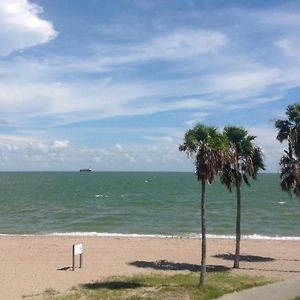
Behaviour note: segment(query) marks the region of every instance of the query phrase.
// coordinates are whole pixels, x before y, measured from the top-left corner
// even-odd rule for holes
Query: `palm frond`
[[[243,180],[246,184],[246,185],[250,186],[250,181],[249,183],[248,177],[246,173],[242,173],[244,174],[241,176],[243,176]]]
[[[287,120],[276,120],[275,122],[275,126],[278,130],[277,139],[278,140],[282,143],[285,140],[287,140],[290,133],[290,131],[291,123]]]

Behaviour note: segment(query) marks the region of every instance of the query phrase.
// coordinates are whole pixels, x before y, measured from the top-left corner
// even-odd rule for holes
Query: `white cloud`
[[[194,58],[198,58],[202,56],[216,55],[229,44],[229,38],[222,31],[186,29],[184,30],[174,30],[174,31],[158,35],[150,39],[139,42],[125,47],[121,46],[102,45],[99,48],[98,56],[94,63],[102,70],[109,68],[116,65],[137,64],[141,64],[153,60],[164,60],[168,61],[177,60],[185,60]]]
[[[195,124],[203,121],[209,114],[210,113],[204,112],[196,112],[198,113],[194,113],[191,115],[192,119],[187,120],[183,123],[185,124],[189,127],[191,127],[195,125]]]
[[[116,150],[119,152],[123,152],[123,146],[121,144],[117,143],[116,146]]]
[[[271,10],[265,11],[260,11],[253,14],[254,17],[258,18],[261,23],[273,26],[278,26],[282,28],[284,26],[288,28],[294,28],[300,25],[300,12],[295,9],[294,11],[281,9],[275,9]]]
[[[241,70],[233,72],[228,72],[221,74],[217,75],[213,75],[210,79],[214,88],[214,90],[218,90],[223,93],[228,93],[253,92],[258,93],[273,84],[278,83],[279,79],[282,75],[282,73],[279,69],[273,68],[260,68],[253,70]]]
[[[180,30],[164,36],[154,38],[139,49],[143,53],[142,56],[146,59],[185,59],[188,57],[211,54],[213,54],[228,44],[229,40],[227,36],[223,33],[216,31],[192,30]]]
[[[128,159],[130,163],[132,163],[136,162],[136,159],[132,154],[126,153],[123,155]]]
[[[52,147],[54,148],[52,149],[62,149],[67,148],[70,144],[71,143],[67,140],[55,140],[53,143]]]
[[[173,140],[173,137],[169,136],[142,136],[143,139],[157,142],[173,142],[174,138]]]
[[[297,35],[297,38],[284,38],[279,40],[275,42],[275,45],[281,49],[284,53],[294,59],[298,59],[296,60],[300,61],[300,56],[299,52],[300,40]]]
[[[15,50],[19,50],[45,43],[46,43],[53,39],[57,36],[57,32],[53,28],[52,24],[48,21],[43,20],[39,18],[39,15],[42,11],[41,7],[26,0],[0,0],[0,41],[1,39],[0,55],[7,55]]]
[[[4,144],[6,143],[18,145],[23,144],[34,141],[34,138],[26,136],[12,135],[2,135],[4,134],[0,135],[0,144]]]

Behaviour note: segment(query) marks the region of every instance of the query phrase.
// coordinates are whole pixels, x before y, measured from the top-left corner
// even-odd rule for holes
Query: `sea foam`
[[[137,238],[176,238],[180,239],[184,238],[189,239],[200,239],[202,235],[194,233],[183,235],[174,235],[152,234],[141,234],[131,233],[133,234],[125,233],[117,233],[95,232],[53,232],[55,233],[35,234],[0,234],[0,236],[54,236],[52,237],[58,236],[81,237],[114,237]],[[300,236],[270,236],[255,234],[250,235],[242,235],[241,238],[251,240],[293,240],[297,241],[300,240]],[[207,234],[207,238],[222,239],[235,239],[235,235],[223,235]]]

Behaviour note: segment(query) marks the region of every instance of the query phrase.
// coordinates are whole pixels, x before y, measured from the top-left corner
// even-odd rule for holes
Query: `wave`
[[[196,233],[181,235],[174,235],[152,234],[144,234],[110,233],[88,232],[53,232],[55,233],[35,234],[0,234],[0,237],[3,236],[54,236],[52,237],[58,236],[81,237],[114,237],[137,238],[176,238],[180,239],[184,238],[191,239],[200,239],[201,235]],[[287,240],[296,241],[300,240],[300,236],[269,236],[257,234],[253,234],[249,235],[242,235],[241,239],[258,240]],[[207,234],[207,238],[222,239],[235,239],[235,235],[227,235]]]
[[[269,236],[256,234],[253,234],[249,235],[242,235],[241,237],[242,239],[259,240],[300,240],[300,236],[279,236],[277,235],[273,236]],[[208,234],[207,237],[209,238],[213,238],[230,239],[235,239],[235,236],[233,235],[218,235]]]

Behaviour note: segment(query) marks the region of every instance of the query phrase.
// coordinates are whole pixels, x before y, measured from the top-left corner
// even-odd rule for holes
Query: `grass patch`
[[[48,300],[56,299],[55,296],[59,295],[59,292],[58,292],[51,288],[47,288],[49,289],[44,290],[44,292],[35,294],[27,295],[22,296],[23,299],[27,299],[25,298],[32,299],[39,299]]]
[[[72,288],[69,292],[63,295],[55,293],[44,292],[39,299],[64,300],[75,300],[82,299],[86,300],[107,299],[170,299],[178,300],[191,299],[207,300],[214,299],[228,293],[271,283],[274,282],[262,277],[254,277],[243,275],[238,276],[226,272],[222,273],[214,273],[208,274],[207,286],[203,291],[199,287],[199,275],[195,274],[181,274],[169,276],[159,275],[124,277],[112,277],[102,281],[94,282],[80,285],[76,288]]]

